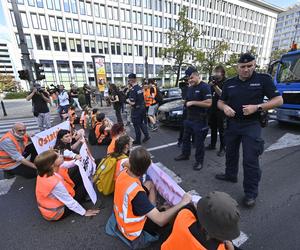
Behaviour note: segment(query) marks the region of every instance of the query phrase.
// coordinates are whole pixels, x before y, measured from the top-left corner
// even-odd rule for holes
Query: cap
[[[136,79],[136,74],[132,73],[131,72],[128,76],[128,79]]]
[[[238,62],[239,63],[247,63],[252,61],[255,60],[255,57],[249,53],[245,53],[241,54],[239,59]]]
[[[191,66],[190,66],[186,69],[185,74],[185,76],[188,77],[190,77],[192,73],[197,72],[197,69],[195,67]]]
[[[208,194],[207,196],[200,199],[197,205],[197,213],[198,219],[200,223],[207,232],[210,237],[221,241],[230,240],[237,238],[240,234],[239,223],[240,217],[240,213],[238,209],[238,205],[236,201],[228,194],[223,192],[213,191]]]

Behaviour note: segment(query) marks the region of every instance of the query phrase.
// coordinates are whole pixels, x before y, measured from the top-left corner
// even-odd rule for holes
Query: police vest
[[[189,230],[189,227],[197,221],[194,214],[188,209],[182,209],[178,214],[174,223],[172,232],[168,239],[162,244],[161,249],[162,250],[180,250],[184,249],[193,250],[206,250],[206,248],[193,236]],[[226,250],[225,246],[223,243],[218,246],[217,250]]]
[[[115,187],[114,204],[114,212],[119,230],[128,240],[132,241],[139,237],[143,229],[144,225],[146,221],[146,216],[135,216],[133,212],[132,204],[132,200],[133,200],[139,191],[144,191],[139,179],[129,176],[126,170],[121,172],[116,181]]]
[[[156,103],[155,97],[154,99],[151,94],[151,88],[148,88],[144,90],[144,94],[145,106],[148,107]],[[154,97],[156,96],[156,89],[154,86],[153,90],[154,88]]]
[[[8,138],[13,142],[17,151],[21,154],[23,154],[24,150],[28,143],[29,139],[30,138],[26,135],[24,135],[22,139],[23,141],[23,145],[21,145],[13,134],[10,131],[3,135],[3,136],[0,140],[0,142]],[[11,158],[11,157],[6,151],[2,150],[0,150],[0,169],[5,169],[14,166],[17,162]]]
[[[70,186],[64,181],[63,177],[56,173],[49,177],[45,175],[43,177],[39,176],[37,176],[36,187],[36,197],[38,205],[38,207],[42,215],[46,220],[53,221],[58,220],[63,216],[64,212],[64,204],[52,195],[51,194],[52,191],[59,182],[62,182],[72,197],[75,194],[74,189],[71,194],[69,190]]]

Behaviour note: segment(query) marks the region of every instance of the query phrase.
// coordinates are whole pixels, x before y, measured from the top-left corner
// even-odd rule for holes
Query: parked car
[[[178,88],[174,87],[176,88],[162,89],[160,89],[160,90],[163,95],[163,104],[169,102],[176,100],[178,100],[182,99],[181,90],[182,89]]]
[[[160,123],[167,126],[178,127],[182,124],[183,116],[184,99],[180,99],[174,101],[168,102],[160,106],[158,110],[158,119]]]

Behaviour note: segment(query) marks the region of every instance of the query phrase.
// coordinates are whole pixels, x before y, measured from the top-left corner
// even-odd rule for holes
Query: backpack
[[[118,157],[114,157],[111,155],[109,155],[103,159],[102,160],[99,164],[97,168],[96,172],[93,178],[93,181],[97,187],[98,191],[104,195],[109,195],[114,192],[115,183],[114,180],[114,176],[117,163],[119,160],[129,157],[124,154]]]
[[[160,91],[158,87],[156,87],[156,93],[155,100],[159,105],[162,104],[163,100],[163,95],[161,91]]]

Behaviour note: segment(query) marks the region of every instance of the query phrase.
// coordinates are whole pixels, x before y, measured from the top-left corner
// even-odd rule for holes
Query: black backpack
[[[160,91],[158,87],[156,87],[156,93],[155,100],[159,105],[163,103],[163,95],[161,91]]]

